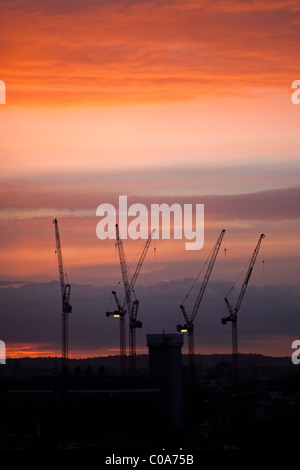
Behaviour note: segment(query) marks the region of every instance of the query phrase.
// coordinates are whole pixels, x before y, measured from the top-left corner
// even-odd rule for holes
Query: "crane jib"
[[[251,275],[252,271],[253,271],[253,267],[252,266],[249,270],[249,271],[246,278],[245,283],[247,285]]]

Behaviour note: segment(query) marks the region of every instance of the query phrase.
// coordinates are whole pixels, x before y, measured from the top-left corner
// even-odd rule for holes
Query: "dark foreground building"
[[[178,351],[171,351],[172,347],[181,348],[180,338],[171,338],[168,345],[163,344],[166,338],[157,336],[149,338],[149,357],[137,358],[142,364],[136,377],[121,377],[106,366],[94,367],[95,360],[81,362],[81,369],[71,366],[69,376],[65,379],[53,370],[42,368],[33,370],[26,361],[14,362],[8,360],[6,366],[0,365],[0,403],[1,409],[0,432],[0,452],[11,452],[15,453],[43,451],[76,452],[96,452],[99,459],[109,455],[148,455],[152,453],[168,452],[190,454],[196,457],[207,453],[211,455],[228,452],[264,452],[268,455],[280,452],[290,452],[298,446],[298,430],[300,419],[300,371],[287,360],[270,360],[260,357],[242,357],[239,391],[232,388],[230,358],[225,356],[197,357],[197,385],[192,395],[187,385],[187,373],[186,358],[182,356],[182,367],[178,361]],[[158,348],[155,352],[150,351],[151,347]],[[150,366],[146,374],[146,364]],[[167,364],[167,370],[161,374]]]

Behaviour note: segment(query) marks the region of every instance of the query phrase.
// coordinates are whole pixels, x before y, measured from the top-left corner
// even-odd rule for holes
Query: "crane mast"
[[[57,219],[54,219],[53,222],[55,226],[56,254],[57,252],[59,274],[61,290],[62,308],[62,371],[64,375],[67,374],[68,368],[68,314],[72,312],[72,307],[69,302],[70,300],[70,292],[71,288],[70,284],[65,282],[66,276],[64,268],[62,253],[60,238]]]
[[[206,272],[200,289],[198,294],[190,317],[189,317],[183,304],[180,305],[181,310],[185,321],[185,325],[177,325],[177,331],[184,332],[188,332],[188,351],[189,361],[190,377],[193,381],[194,373],[194,321],[200,306],[210,276],[218,253],[220,247],[225,233],[224,228],[221,232],[213,249]]]
[[[227,297],[225,297],[225,301],[229,314],[227,317],[222,318],[222,324],[226,324],[229,320],[232,324],[232,353],[233,369],[233,373],[235,380],[237,380],[239,371],[238,358],[238,345],[237,322],[237,315],[242,303],[245,293],[247,287],[255,264],[260,247],[262,241],[265,236],[264,234],[261,234],[255,248],[248,267],[247,272],[238,297],[235,307],[231,305]]]

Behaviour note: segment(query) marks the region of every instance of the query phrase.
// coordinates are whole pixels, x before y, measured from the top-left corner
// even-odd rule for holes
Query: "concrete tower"
[[[184,343],[183,338],[183,334],[147,334],[147,344],[149,351],[149,372],[151,377],[156,381],[157,385],[166,395],[168,399],[170,413],[174,426],[179,429],[182,425],[183,419],[183,398],[182,375],[182,357],[181,350]]]

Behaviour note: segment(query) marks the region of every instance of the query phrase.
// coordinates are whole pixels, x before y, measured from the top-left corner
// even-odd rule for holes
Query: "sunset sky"
[[[182,321],[179,306],[202,267],[221,230],[227,231],[195,323],[195,344],[197,352],[231,352],[230,326],[220,326],[224,310],[224,297],[243,271],[252,254],[261,233],[266,233],[240,313],[239,322],[239,351],[277,355],[291,355],[291,341],[300,338],[299,206],[300,200],[300,106],[292,103],[292,82],[300,78],[300,6],[297,0],[258,1],[232,0],[217,1],[93,0],[26,0],[0,1],[1,54],[0,79],[6,83],[6,105],[0,105],[0,228],[1,232],[0,295],[1,302],[0,339],[6,342],[8,356],[60,354],[61,322],[60,299],[53,219],[58,218],[64,259],[72,288],[69,339],[69,357],[118,353],[118,323],[105,315],[113,289],[117,286],[122,296],[121,273],[114,240],[100,241],[96,235],[96,207],[103,203],[118,204],[118,195],[127,195],[129,205],[138,202],[149,206],[154,203],[205,204],[205,242],[202,251],[186,251],[185,240],[152,240],[135,291],[140,298],[143,327],[137,334],[138,352],[146,352],[146,333],[176,332],[176,324]],[[126,256],[132,275],[144,240],[123,240]]]

